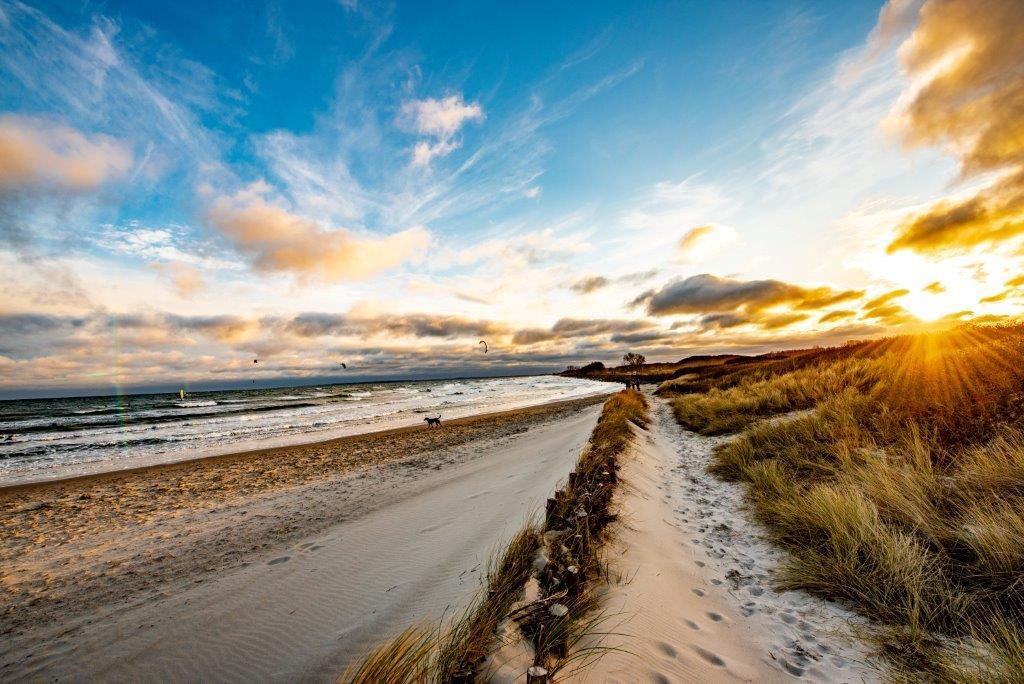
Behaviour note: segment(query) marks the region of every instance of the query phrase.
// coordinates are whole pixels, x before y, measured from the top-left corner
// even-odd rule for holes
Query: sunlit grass
[[[1024,470],[1024,327],[1005,326],[891,339],[850,349],[845,355],[788,372],[746,378],[724,389],[673,398],[676,415],[684,426],[708,434],[743,430],[739,436],[718,449],[711,469],[718,476],[746,482],[752,510],[791,555],[782,572],[782,585],[843,600],[886,629],[882,650],[907,672],[925,673],[941,681],[1024,681]]]

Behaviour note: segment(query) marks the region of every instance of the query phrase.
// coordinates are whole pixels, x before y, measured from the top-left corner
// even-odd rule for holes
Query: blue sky
[[[234,378],[244,357],[263,353],[275,378],[320,376],[323,352],[352,359],[368,376],[534,370],[641,349],[652,358],[673,359],[694,351],[750,351],[879,334],[941,320],[1012,314],[1014,297],[1000,295],[1018,262],[1004,240],[888,248],[914,227],[908,218],[945,199],[983,191],[1013,160],[966,173],[963,145],[982,124],[964,119],[932,135],[912,106],[923,95],[946,46],[913,60],[956,2],[696,2],[564,4],[475,2],[431,4],[323,1],[298,3],[0,3],[0,174],[0,259],[5,278],[0,318],[7,340],[0,348],[7,391]],[[993,51],[974,59],[1012,94],[1019,80]],[[1000,28],[981,18],[958,29],[980,46]],[[896,313],[867,306],[880,295],[904,290]],[[481,335],[494,339],[495,356],[465,355]],[[1012,2],[991,1],[994,13],[1015,19]],[[684,303],[657,309],[671,292]]]

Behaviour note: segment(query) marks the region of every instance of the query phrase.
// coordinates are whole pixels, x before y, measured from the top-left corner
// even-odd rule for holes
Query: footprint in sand
[[[687,626],[694,630],[699,630],[700,628],[699,624],[694,621],[688,619],[684,621]]]
[[[283,556],[271,560],[267,562],[267,565],[274,565],[286,562],[290,560],[290,556]]]
[[[706,612],[707,617],[713,621],[718,622],[723,620],[723,616],[715,612]]]
[[[696,588],[692,588],[692,592],[699,597],[704,597],[705,593],[702,589]]]
[[[803,668],[789,662],[784,658],[781,661],[783,667],[787,672],[795,677],[802,677],[805,671]]]
[[[698,655],[711,664],[716,666],[723,667],[725,666],[725,661],[716,654],[698,646],[693,646],[693,648]]]
[[[440,528],[442,526],[440,525],[433,525],[419,530],[419,533],[422,534],[434,531]]]
[[[658,643],[658,648],[667,656],[671,658],[676,658],[678,654],[676,649],[669,644],[662,642]]]

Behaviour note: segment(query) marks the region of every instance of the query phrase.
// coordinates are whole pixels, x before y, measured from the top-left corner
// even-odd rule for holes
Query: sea
[[[341,384],[283,388],[193,392],[182,398],[176,393],[0,401],[0,486],[76,476],[261,448],[317,441],[342,436],[422,423],[425,415],[445,419],[523,407],[608,392],[607,383],[554,376]]]

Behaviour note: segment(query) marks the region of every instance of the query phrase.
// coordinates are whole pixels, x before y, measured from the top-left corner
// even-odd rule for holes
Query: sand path
[[[589,682],[684,682],[763,681],[875,682],[880,675],[868,666],[865,647],[846,637],[852,614],[802,592],[777,592],[771,578],[783,554],[767,544],[762,531],[742,509],[742,488],[713,478],[705,471],[716,441],[684,431],[676,423],[667,402],[652,396],[652,421],[648,431],[637,431],[638,439],[622,462],[621,524],[609,550],[615,567],[631,579],[609,587],[604,607],[612,617],[605,627],[630,636],[623,639],[608,638],[604,645],[619,646],[626,650],[607,654],[578,680]]]
[[[571,468],[596,421],[600,407],[593,405],[568,412],[514,435],[471,443],[472,458],[454,462],[443,454],[437,468],[416,468],[415,477],[396,477],[375,484],[376,506],[309,538],[261,555],[246,567],[198,578],[201,582],[138,604],[117,606],[93,614],[48,635],[32,634],[30,644],[19,638],[19,654],[2,672],[7,676],[53,679],[152,681],[333,681],[353,657],[384,636],[420,619],[435,620],[465,605],[475,591],[489,555],[539,506]]]

